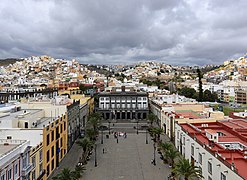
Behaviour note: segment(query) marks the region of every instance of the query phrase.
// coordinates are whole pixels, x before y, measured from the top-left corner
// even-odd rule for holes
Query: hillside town
[[[197,178],[230,180],[247,179],[247,173],[245,169],[247,165],[247,62],[247,55],[235,60],[225,61],[223,65],[218,66],[214,65],[188,67],[174,66],[154,61],[142,62],[132,65],[120,65],[116,66],[108,65],[95,65],[95,70],[90,69],[91,65],[81,64],[75,59],[70,60],[58,59],[47,56],[36,56],[28,57],[9,65],[0,67],[0,174],[1,180],[20,179],[59,179],[66,168],[70,167],[70,173],[76,175],[75,179],[100,179],[103,166],[100,165],[113,163],[116,157],[110,154],[125,148],[124,142],[131,141],[135,142],[149,162],[147,168],[159,167],[155,176],[172,178],[179,177],[178,167],[183,163],[188,163],[195,170],[193,176]],[[128,159],[130,154],[126,154],[122,159]],[[110,74],[99,73],[103,69]],[[153,175],[146,174],[149,180]],[[136,150],[131,147],[131,152]]]

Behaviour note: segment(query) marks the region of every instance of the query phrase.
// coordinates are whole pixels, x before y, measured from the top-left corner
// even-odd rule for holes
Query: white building
[[[240,180],[247,178],[246,167],[247,167],[246,154],[245,148],[246,148],[247,142],[241,141],[241,137],[233,133],[233,131],[238,132],[231,127],[236,126],[234,127],[241,129],[247,129],[242,126],[247,124],[245,121],[239,120],[239,122],[235,122],[233,121],[226,121],[193,123],[175,124],[175,146],[179,151],[185,158],[190,160],[191,163],[197,166],[202,170],[203,179],[214,180],[218,179],[223,180]],[[242,124],[238,126],[237,123]]]
[[[30,173],[33,167],[33,166],[30,162],[30,142],[25,140],[2,139],[1,139],[0,140],[0,174],[1,180],[10,180],[25,179],[29,179]]]

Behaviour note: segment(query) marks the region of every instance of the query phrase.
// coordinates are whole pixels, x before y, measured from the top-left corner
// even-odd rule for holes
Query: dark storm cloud
[[[45,54],[59,58],[76,58],[82,62],[87,63],[106,63],[110,64],[123,63],[131,63],[144,60],[152,60],[163,61],[170,64],[190,65],[199,64],[221,63],[227,59],[245,53],[247,38],[247,19],[245,18],[247,3],[245,0],[239,0],[235,2],[228,0],[209,0],[205,1],[189,0],[180,0],[176,1],[172,0],[127,0],[123,1],[113,0],[73,0],[69,1],[63,0],[14,0],[12,1],[4,0],[0,2],[0,58],[15,57],[24,57],[34,55],[41,55]]]

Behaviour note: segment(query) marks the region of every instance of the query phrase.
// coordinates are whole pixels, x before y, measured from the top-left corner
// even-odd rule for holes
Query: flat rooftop
[[[23,109],[23,110],[15,112],[9,113],[0,113],[0,120],[4,121],[8,120],[12,120],[17,118],[17,120],[19,116],[19,118],[31,116],[36,113],[40,111],[42,111],[42,109]],[[26,111],[26,113],[23,112]]]
[[[18,146],[26,142],[25,140],[18,140],[4,139],[0,139],[0,158],[17,147]]]
[[[247,159],[245,159],[245,153],[247,152],[245,148],[243,150],[237,149],[228,149],[221,145],[221,143],[240,143],[247,146],[247,120],[240,119],[238,120],[222,120],[222,121],[202,123],[180,124],[184,131],[188,133],[192,138],[196,137],[197,141],[202,145],[204,144],[211,147],[211,148],[206,149],[215,155],[216,152],[220,154],[222,158],[224,158],[227,164],[230,165],[234,163],[237,170],[240,175],[246,179],[247,179],[247,173],[246,169],[247,165]],[[218,136],[218,143],[216,142],[212,143],[206,136],[206,132],[213,133],[222,133],[222,135]]]
[[[33,118],[35,114],[41,112],[39,111],[44,111],[41,109],[21,109],[23,110],[11,113],[0,113],[0,120],[3,121],[7,121],[20,120],[24,119],[25,121],[29,121],[36,122],[36,126],[32,126],[32,128],[43,128],[43,126],[45,126],[49,124],[49,122],[52,122],[55,117],[39,117]]]
[[[20,144],[10,144],[8,145],[0,144],[0,157],[7,153],[19,145]]]
[[[180,110],[176,110],[178,111],[174,112],[176,116],[176,118],[180,118],[181,117],[185,118],[194,119],[203,118],[203,116],[202,116],[196,112],[191,110],[186,110],[182,111]]]

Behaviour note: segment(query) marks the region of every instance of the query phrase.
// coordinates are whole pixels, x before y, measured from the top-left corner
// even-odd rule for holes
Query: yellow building
[[[67,112],[66,115],[64,115],[46,126],[43,130],[43,167],[46,171],[45,175],[44,175],[43,179],[47,179],[49,177],[56,167],[58,167],[60,162],[64,157],[67,152],[67,143],[68,141],[67,136],[68,138],[67,123],[68,123]]]
[[[34,168],[32,170],[30,174],[30,179],[33,180],[37,180],[42,179],[43,175],[44,177],[45,171],[43,168],[43,143],[41,142],[40,144],[35,147],[32,147],[31,151],[30,152],[30,161],[33,165]]]
[[[89,96],[85,96],[85,95],[80,93],[82,92],[77,88],[71,88],[68,90],[62,90],[58,91],[58,94],[61,95],[67,95],[65,94],[69,95],[70,99],[76,100],[80,100],[80,105],[87,103],[89,108],[89,114],[93,113],[94,109],[94,98]]]

